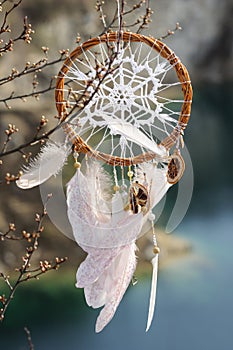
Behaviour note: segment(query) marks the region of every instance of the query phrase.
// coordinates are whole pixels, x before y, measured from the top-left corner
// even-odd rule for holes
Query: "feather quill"
[[[65,163],[70,152],[70,148],[65,145],[56,143],[56,144],[49,141],[46,145],[42,147],[41,151],[34,160],[31,161],[28,167],[23,168],[24,174],[16,182],[17,186],[23,189],[29,189],[41,184],[47,180],[53,175],[57,175],[61,170]]]

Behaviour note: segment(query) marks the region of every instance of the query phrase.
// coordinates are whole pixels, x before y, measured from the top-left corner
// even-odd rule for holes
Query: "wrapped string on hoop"
[[[175,53],[159,40],[138,34],[120,31],[108,33],[85,42],[76,48],[65,61],[57,77],[55,96],[60,123],[67,137],[65,144],[55,144],[50,141],[17,182],[18,186],[25,189],[38,185],[60,170],[65,163],[69,153],[73,152],[74,165],[77,170],[67,187],[67,197],[68,215],[76,242],[89,254],[78,270],[76,287],[84,288],[86,300],[89,305],[95,308],[103,306],[96,324],[96,332],[101,331],[111,320],[133,276],[136,266],[135,243],[138,237],[152,228],[154,248],[152,283],[147,325],[147,331],[152,323],[155,303],[159,249],[156,242],[152,211],[173,184],[177,183],[183,174],[185,166],[180,150],[183,145],[183,134],[189,120],[192,100],[192,88],[188,72]],[[84,161],[79,158],[80,154],[85,154]]]

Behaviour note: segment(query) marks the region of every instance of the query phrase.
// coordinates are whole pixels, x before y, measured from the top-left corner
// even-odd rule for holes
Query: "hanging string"
[[[117,0],[117,11],[118,23],[119,29],[120,27],[120,0]]]
[[[121,16],[121,11],[120,0],[117,0],[117,4],[118,18],[118,26],[120,31],[122,23],[120,22],[122,22],[121,19],[122,21]]]
[[[114,164],[113,169],[114,183],[115,183],[114,190],[115,192],[119,190],[119,186],[116,167]]]

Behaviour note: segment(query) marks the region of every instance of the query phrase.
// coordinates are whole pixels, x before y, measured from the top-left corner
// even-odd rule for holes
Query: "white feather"
[[[88,180],[86,184],[87,190],[91,197],[90,205],[96,213],[100,212],[100,207],[103,214],[104,213],[109,212],[109,207],[111,199],[112,180],[110,174],[106,172],[99,162],[91,160],[87,165],[85,176]]]
[[[67,187],[67,197],[68,215],[73,231],[75,239],[80,246],[86,246],[100,248],[110,248],[123,246],[135,241],[141,230],[143,222],[143,214],[141,213],[134,215],[129,211],[124,210],[123,201],[117,201],[117,204],[112,202],[117,200],[115,195],[109,203],[103,201],[104,196],[99,192],[98,199],[95,193],[92,193],[96,187],[96,177],[90,182],[87,174],[78,169],[74,176],[70,181]],[[89,160],[89,167],[91,168],[93,162]],[[110,212],[113,208],[114,212]],[[100,200],[103,203],[100,205]]]
[[[149,307],[147,323],[146,332],[148,331],[151,325],[153,318],[155,306],[156,296],[157,283],[158,265],[158,254],[156,254],[156,256],[151,260],[153,268],[151,286],[151,291],[150,296]]]
[[[96,248],[85,246],[81,246],[88,254],[85,260],[81,264],[78,269],[76,276],[77,281],[75,286],[78,288],[83,288],[94,283],[95,281],[99,279],[101,275],[112,263],[116,257],[121,251],[121,247],[113,248]]]
[[[110,280],[110,284],[108,287],[109,292],[105,298],[105,306],[101,311],[97,319],[95,328],[96,332],[99,332],[110,322],[114,315],[119,304],[122,299],[127,288],[131,280],[136,267],[136,254],[135,256],[136,245],[133,243],[124,247],[118,257],[116,258],[110,271],[106,271]]]
[[[137,127],[125,122],[120,124],[115,122],[113,122],[109,126],[113,134],[119,134],[125,137],[129,141],[131,141],[151,151],[159,156],[163,157],[167,155],[167,153],[166,149],[162,146],[158,145],[153,141],[147,137],[144,133],[140,131]]]
[[[120,276],[118,272],[122,274],[122,270],[121,265],[123,262],[121,261],[122,253],[125,249],[125,247],[121,247],[118,251],[115,247],[116,254],[114,258],[112,256],[112,249],[105,249],[104,254],[108,256],[109,255],[108,251],[110,251],[111,260],[108,266],[102,270],[101,274],[93,283],[86,287],[84,289],[86,301],[88,305],[94,308],[98,308],[105,305],[108,301],[115,290],[116,281]],[[105,259],[105,256],[102,255],[102,259]]]
[[[69,154],[70,150],[66,145],[60,144],[56,144],[49,141],[46,145],[42,147],[41,151],[34,160],[30,162],[29,166],[24,168],[24,174],[16,182],[17,186],[23,189],[28,189],[36,186],[41,184],[47,180],[53,175],[57,175],[60,171],[64,165],[66,161]]]

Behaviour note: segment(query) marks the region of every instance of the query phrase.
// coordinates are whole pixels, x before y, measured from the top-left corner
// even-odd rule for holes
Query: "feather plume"
[[[119,255],[115,260],[113,265],[110,270],[105,272],[105,282],[108,276],[111,282],[108,287],[107,299],[105,299],[105,306],[101,311],[97,319],[96,324],[96,332],[100,332],[111,320],[113,317],[120,302],[123,297],[128,286],[131,280],[136,267],[136,258],[135,253],[136,245],[133,243],[128,246],[124,247]]]
[[[106,269],[108,269],[112,262],[121,251],[121,247],[113,248],[97,248],[89,247],[81,246],[88,254],[85,260],[80,265],[76,275],[77,280],[76,285],[77,288],[83,288],[94,283],[101,275]]]
[[[100,207],[102,212],[109,211],[108,207],[110,203],[112,194],[111,195],[112,182],[110,174],[106,172],[99,162],[95,161],[90,161],[92,162],[87,163],[87,166],[85,175],[88,180],[87,183],[87,190],[90,194],[91,198],[91,202],[90,203],[93,209],[95,208],[98,211],[100,211]]]
[[[151,286],[151,291],[150,296],[149,307],[147,323],[146,332],[148,331],[151,325],[153,318],[155,306],[156,296],[157,283],[158,265],[158,254],[156,254],[156,255],[152,260],[152,264],[153,268]]]
[[[111,201],[103,201],[104,197],[99,190],[98,199],[94,190],[97,186],[95,183],[96,177],[92,180],[78,168],[78,170],[70,181],[67,187],[67,197],[68,215],[73,231],[75,239],[80,246],[85,248],[86,247],[107,248],[111,248],[123,246],[135,241],[141,230],[143,222],[143,214],[141,213],[134,215],[131,212],[124,210],[124,204],[122,200],[121,201],[116,199],[116,195],[113,195]],[[89,161],[89,166],[91,169],[93,161]]]
[[[47,180],[53,175],[57,175],[61,170],[65,163],[69,154],[70,150],[67,145],[60,144],[56,144],[49,141],[46,145],[42,147],[41,151],[34,160],[31,161],[28,167],[23,168],[24,174],[16,182],[17,186],[23,189],[29,189],[36,186],[41,184]]]

